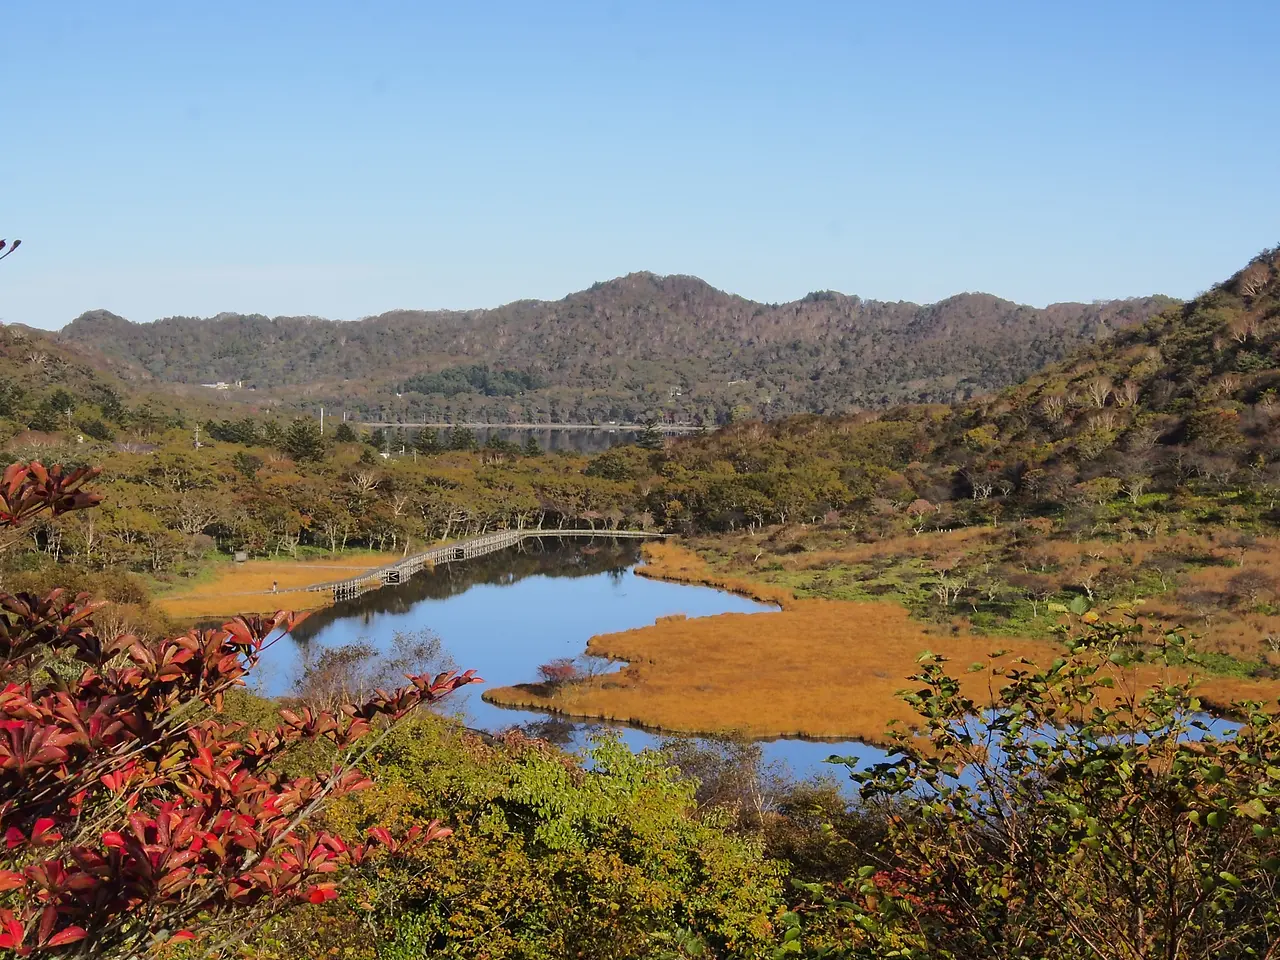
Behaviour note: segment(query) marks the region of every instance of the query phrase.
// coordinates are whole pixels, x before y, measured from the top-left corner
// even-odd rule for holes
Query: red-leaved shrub
[[[108,641],[95,630],[94,615],[102,604],[56,591],[46,596],[0,594],[0,946],[21,955],[53,953],[101,957],[134,956],[155,944],[199,936],[207,950],[233,942],[248,930],[250,921],[303,899],[317,904],[336,896],[339,871],[449,833],[434,822],[399,839],[376,827],[359,843],[307,826],[325,802],[369,783],[356,766],[386,725],[476,679],[472,672],[410,677],[410,685],[333,711],[281,711],[281,723],[271,731],[250,730],[219,717],[225,691],[240,684],[266,648],[299,620],[288,612],[234,619],[221,627],[153,641],[125,634]],[[92,506],[99,498],[81,487],[96,471],[67,471],[34,463],[8,467],[0,491],[0,527],[13,527],[45,511],[57,514]],[[313,778],[279,774],[278,762],[295,744],[325,740],[335,758],[330,768]]]

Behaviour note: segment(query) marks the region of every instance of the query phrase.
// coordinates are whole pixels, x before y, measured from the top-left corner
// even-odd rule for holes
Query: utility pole
[[[320,431],[323,436],[324,430],[324,423],[325,411],[323,405],[320,408]]]

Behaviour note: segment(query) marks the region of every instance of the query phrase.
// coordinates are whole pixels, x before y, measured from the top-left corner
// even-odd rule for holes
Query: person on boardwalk
[[[272,587],[271,591],[273,594],[278,593],[278,581],[273,580]]]

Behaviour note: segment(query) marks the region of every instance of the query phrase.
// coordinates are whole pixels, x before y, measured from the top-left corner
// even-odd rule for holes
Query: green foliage
[[[512,397],[544,385],[534,373],[512,370],[492,370],[486,365],[472,365],[448,368],[439,372],[412,377],[404,382],[404,389],[424,394],[441,394],[449,398],[461,393],[478,393],[488,396]]]
[[[508,441],[495,433],[489,436],[484,446],[485,449],[491,451],[503,454],[509,456],[518,456],[521,452],[520,446],[509,440]]]
[[[263,461],[260,457],[239,450],[233,457],[232,462],[238,474],[246,480],[251,481],[256,479],[257,474],[263,465]]]
[[[664,436],[654,421],[649,421],[645,425],[641,434],[635,444],[644,450],[661,450],[664,445]]]
[[[450,431],[447,444],[448,449],[458,451],[470,451],[478,448],[478,441],[473,431],[467,427],[455,426]]]
[[[1275,950],[1280,867],[1280,719],[1254,705],[1243,705],[1249,724],[1233,734],[1211,735],[1198,718],[1202,709],[1191,684],[1168,677],[1144,687],[1135,671],[1141,664],[1193,659],[1181,634],[1165,632],[1148,641],[1134,622],[1102,622],[1089,613],[1064,656],[1045,669],[1023,662],[991,668],[993,699],[986,704],[966,698],[939,656],[923,656],[916,691],[904,696],[919,714],[924,738],[901,734],[894,743],[900,757],[857,775],[865,807],[885,809],[886,834],[843,888],[807,886],[816,911],[811,925],[792,920],[794,952],[865,957],[1010,958],[1090,958],[1262,956]]]
[[[313,462],[324,458],[326,446],[317,421],[311,418],[297,418],[290,424],[283,438],[282,447],[294,460],[301,462]]]
[[[205,424],[206,435],[212,440],[251,446],[261,442],[261,437],[259,429],[255,421],[251,418],[244,418],[236,421],[224,420],[219,422],[209,421]]]
[[[584,471],[586,476],[599,478],[607,480],[620,481],[632,478],[634,466],[631,459],[627,457],[624,451],[614,448],[598,455],[593,458]]]
[[[349,423],[342,421],[335,431],[334,436],[335,443],[353,443],[358,442],[359,438],[355,431]]]
[[[440,452],[444,448],[440,441],[437,433],[434,429],[424,428],[417,435],[414,442],[414,448],[419,454],[428,455],[433,455]]]
[[[111,427],[104,420],[94,417],[82,420],[78,425],[86,436],[99,441],[108,441],[113,439],[115,434]]]
[[[558,958],[573,956],[614,960],[669,954],[675,956],[766,957],[772,940],[771,918],[783,892],[780,867],[766,860],[758,843],[728,833],[723,817],[696,817],[692,786],[654,754],[634,755],[617,741],[600,741],[591,752],[591,768],[545,744],[511,736],[488,747],[444,722],[425,719],[394,732],[370,761],[377,786],[346,804],[352,826],[372,817],[402,825],[452,813],[455,833],[446,843],[424,847],[417,863],[384,876],[352,899],[374,907],[365,916],[378,945],[371,950],[367,931],[332,945],[299,928],[276,930],[272,935],[301,953],[333,948],[391,960],[423,957]]]

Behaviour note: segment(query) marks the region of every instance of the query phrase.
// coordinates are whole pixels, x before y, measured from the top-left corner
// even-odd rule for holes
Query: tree
[[[488,438],[484,446],[485,451],[491,451],[509,456],[519,455],[522,449],[512,441],[507,440],[501,437],[497,433],[492,433]]]
[[[1104,376],[1100,376],[1090,379],[1085,385],[1085,391],[1090,401],[1095,408],[1101,408],[1105,406],[1112,393],[1112,382]]]
[[[973,668],[991,673],[989,702],[968,699],[939,656],[925,655],[907,700],[919,714],[923,736],[901,732],[892,738],[899,757],[857,775],[863,806],[884,816],[885,834],[844,888],[814,888],[816,915],[840,927],[845,955],[938,958],[1061,958],[1065,960],[1185,960],[1216,956],[1275,956],[1280,939],[1276,892],[1280,871],[1280,828],[1274,760],[1280,747],[1280,719],[1255,704],[1237,705],[1248,723],[1234,732],[1215,737],[1201,722],[1193,685],[1160,665],[1195,658],[1180,633],[1159,631],[1149,638],[1135,621],[1105,622],[1087,613],[1067,652],[1045,670],[1024,661]],[[808,948],[819,954],[824,930],[815,922]]]
[[[450,432],[448,446],[450,450],[467,451],[477,450],[478,446],[476,436],[472,430],[463,426],[454,426]]]
[[[534,434],[530,433],[523,446],[522,452],[527,457],[537,457],[542,456],[543,452]]]
[[[1013,574],[1009,579],[1009,584],[1021,593],[1032,606],[1033,616],[1038,618],[1040,605],[1047,602],[1057,592],[1058,584],[1053,578],[1043,574],[1028,571]]]
[[[557,658],[541,665],[537,668],[537,672],[543,684],[549,687],[556,688],[576,681],[581,679],[581,673],[575,661],[571,658]]]
[[[1231,576],[1227,582],[1228,594],[1235,603],[1244,602],[1250,607],[1256,607],[1264,595],[1274,595],[1277,588],[1277,580],[1262,569],[1250,568],[1238,572]]]
[[[644,424],[644,428],[637,439],[636,443],[640,448],[648,450],[662,450],[665,444],[665,440],[662,431],[658,428],[656,420],[649,420]]]
[[[6,839],[0,858],[0,946],[22,955],[55,953],[99,957],[135,957],[164,942],[199,937],[208,952],[238,941],[257,920],[301,899],[321,903],[337,896],[335,874],[341,867],[356,868],[413,843],[447,835],[436,822],[397,841],[383,828],[372,829],[366,842],[354,843],[308,824],[329,802],[369,784],[356,766],[399,719],[475,679],[472,673],[411,677],[412,685],[333,712],[285,711],[273,731],[248,731],[220,716],[225,695],[241,683],[266,646],[298,623],[292,614],[234,619],[218,629],[151,641],[123,633],[109,638],[94,625],[100,604],[56,590],[46,596],[0,594],[0,831]],[[46,512],[56,515],[94,506],[98,496],[82,489],[95,470],[66,471],[34,464],[7,468],[0,491],[0,527],[11,529]],[[327,770],[314,777],[289,777],[278,764],[304,742],[328,749],[333,759]]]
[[[356,433],[349,423],[342,421],[335,431],[334,438],[335,442],[342,443],[357,443],[359,439]]]
[[[912,530],[918,536],[923,530],[927,523],[930,516],[937,512],[937,508],[927,500],[922,498],[917,498],[908,505],[906,512],[911,519]]]
[[[325,441],[320,431],[317,421],[311,418],[299,418],[292,422],[284,435],[282,446],[286,453],[295,460],[301,462],[314,462],[323,458],[325,451]]]
[[[287,957],[368,956],[368,940],[378,939],[378,956],[394,960],[441,958],[636,960],[769,957],[775,938],[772,920],[783,891],[782,865],[765,857],[757,840],[736,834],[733,814],[721,808],[698,810],[693,784],[656,752],[635,753],[613,739],[594,743],[586,762],[514,731],[486,741],[422,714],[397,729],[379,749],[381,775],[374,787],[343,802],[353,823],[372,815],[392,821],[402,809],[416,818],[449,815],[457,832],[449,844],[427,844],[370,879],[355,879],[347,895],[328,907],[331,935],[314,924],[284,942],[274,955]],[[362,901],[374,910],[354,908]]]
[[[440,452],[442,448],[437,432],[430,428],[423,428],[415,437],[414,448],[420,455],[433,455]]]
[[[263,461],[259,456],[242,451],[238,451],[231,459],[236,470],[245,480],[252,481],[256,479],[257,473],[263,466]]]

